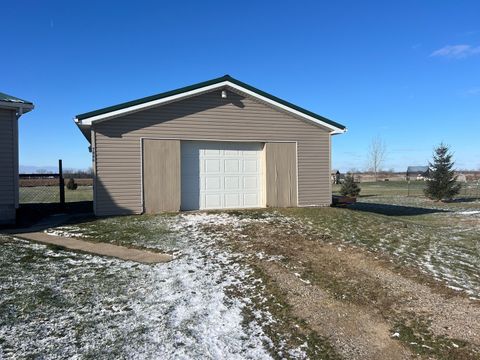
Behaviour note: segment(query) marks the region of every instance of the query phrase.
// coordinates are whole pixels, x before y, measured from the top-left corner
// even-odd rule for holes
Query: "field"
[[[165,357],[335,359],[479,359],[480,352],[480,200],[474,196],[475,186],[468,197],[462,196],[450,203],[433,202],[420,195],[424,183],[412,182],[409,197],[405,182],[361,183],[363,197],[351,208],[301,208],[132,216],[98,219],[51,229],[50,233],[167,252],[177,257],[170,263],[151,266],[75,253],[25,242],[11,237],[0,238],[4,250],[0,254],[0,339],[0,357],[102,357],[108,352],[116,357],[152,358],[161,354]]]

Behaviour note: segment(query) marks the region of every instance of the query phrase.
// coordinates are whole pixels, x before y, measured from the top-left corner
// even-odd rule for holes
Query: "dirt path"
[[[393,359],[412,359],[414,355],[399,342],[391,338],[389,332],[390,328],[380,316],[369,313],[360,307],[350,304],[336,301],[326,292],[317,286],[306,284],[286,268],[270,262],[262,268],[287,294],[290,304],[293,308],[293,314],[297,317],[304,319],[311,328],[320,334],[326,335],[340,354],[349,359],[370,359],[374,360]]]
[[[479,304],[445,289],[440,289],[441,285],[436,285],[440,288],[436,289],[409,278],[400,273],[395,271],[382,261],[377,260],[357,249],[343,248],[341,253],[337,247],[326,246],[322,248],[324,256],[338,262],[344,262],[348,268],[346,272],[359,274],[361,280],[371,284],[373,278],[384,291],[384,296],[394,300],[390,305],[399,313],[414,313],[418,316],[429,319],[431,329],[434,334],[467,341],[480,346],[480,308]]]
[[[378,258],[363,249],[328,243],[328,239],[316,234],[305,233],[305,229],[277,226],[251,225],[232,240],[235,250],[249,253],[252,262],[266,273],[270,281],[284,291],[295,316],[301,318],[320,335],[329,338],[339,353],[349,359],[390,359],[431,358],[476,359],[480,357],[480,306],[462,295],[446,289],[438,283],[423,281],[424,276],[396,268],[392,263]]]
[[[42,232],[32,232],[28,233],[21,233],[14,235],[24,239],[51,245],[59,246],[66,249],[85,252],[97,255],[116,257],[116,258],[148,264],[161,263],[171,261],[173,256],[144,250],[135,249],[106,243],[95,243],[73,238],[67,238],[60,236],[52,236]]]

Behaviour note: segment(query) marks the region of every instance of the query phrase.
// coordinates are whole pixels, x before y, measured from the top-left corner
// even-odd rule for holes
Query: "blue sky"
[[[20,161],[21,165],[52,166],[62,157],[67,168],[87,168],[92,164],[86,141],[71,120],[77,114],[228,74],[259,88],[346,125],[350,131],[333,139],[333,167],[344,170],[365,168],[368,145],[373,137],[381,136],[387,145],[386,169],[404,170],[407,165],[424,164],[431,156],[433,147],[442,141],[451,145],[459,168],[480,168],[480,1],[246,1],[240,2],[224,1],[29,1],[11,1],[0,16],[0,30],[4,44],[0,58],[0,91],[33,101],[37,108],[20,119]]]

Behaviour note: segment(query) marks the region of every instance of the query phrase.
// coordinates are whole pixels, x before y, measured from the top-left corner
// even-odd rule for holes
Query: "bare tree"
[[[378,173],[383,165],[385,159],[386,153],[386,147],[385,143],[381,137],[377,136],[378,137],[373,138],[369,146],[368,153],[368,169],[374,173],[375,181],[379,180],[378,179]]]

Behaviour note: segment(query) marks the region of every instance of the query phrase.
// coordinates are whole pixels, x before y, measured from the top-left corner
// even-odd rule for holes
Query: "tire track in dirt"
[[[293,314],[298,317],[304,319],[311,328],[324,336],[328,337],[337,350],[347,359],[368,359],[377,360],[389,359],[393,360],[400,359],[411,359],[416,357],[399,342],[391,338],[389,334],[390,326],[380,317],[352,304],[342,303],[331,298],[329,294],[317,286],[306,284],[284,267],[271,262],[260,265],[271,278],[287,295],[290,304],[293,308]]]

